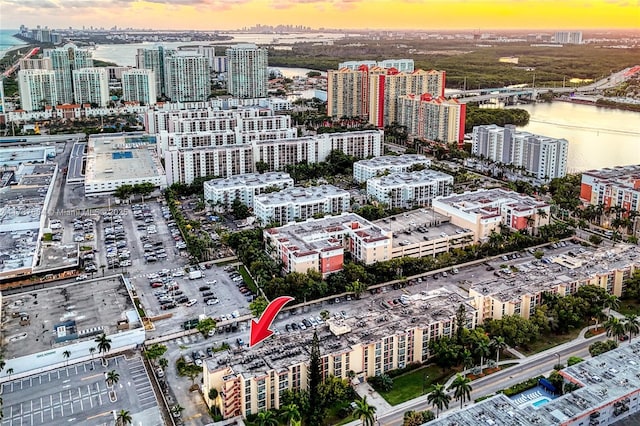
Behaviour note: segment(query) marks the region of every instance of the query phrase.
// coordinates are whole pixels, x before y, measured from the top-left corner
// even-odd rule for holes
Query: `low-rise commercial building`
[[[451,192],[454,181],[453,176],[437,171],[427,169],[413,172],[394,173],[385,176],[370,178],[366,183],[367,195],[386,205],[390,208],[410,208],[414,206],[430,206],[433,199],[438,196],[448,196]]]
[[[474,283],[468,293],[473,299],[473,304],[479,312],[479,320],[483,321],[488,318],[500,319],[505,315],[518,315],[528,319],[542,303],[544,293],[551,293],[563,296],[575,293],[581,286],[592,285],[605,289],[608,293],[621,297],[624,287],[624,281],[631,277],[634,271],[640,268],[640,254],[636,246],[619,244],[612,248],[604,248],[594,251],[576,252],[573,257],[565,255],[550,257],[545,264],[522,266],[517,272],[507,269],[495,272],[498,277],[485,282]]]
[[[477,314],[461,295],[442,289],[436,289],[409,296],[403,295],[397,304],[382,301],[371,305],[355,317],[329,319],[315,328],[320,341],[322,375],[348,379],[350,370],[359,378],[370,377],[417,362],[425,362],[429,357],[429,342],[442,336],[453,336],[456,329],[455,320],[456,312],[462,305],[466,312],[466,328],[474,328],[477,324]],[[284,390],[308,390],[308,365],[312,334],[293,332],[273,337],[256,348],[246,350],[240,349],[233,354],[222,352],[207,360],[203,366],[203,385],[205,389],[217,389],[219,397],[212,401],[205,391],[205,399],[208,405],[216,404],[225,418],[254,414],[262,410],[279,408]]]
[[[156,144],[155,137],[146,135],[134,134],[109,134],[105,135],[92,135],[89,139],[87,146],[87,157],[84,183],[85,195],[96,195],[114,192],[120,186],[126,184],[133,185],[148,182],[161,189],[167,188],[167,180],[164,169],[156,153]]]
[[[601,205],[607,208],[616,207],[625,209],[624,216],[628,215],[628,212],[633,211],[640,212],[640,165],[632,165],[630,166],[621,166],[583,172],[582,176],[580,196],[582,202],[596,206]]]
[[[0,381],[7,381],[11,369],[11,380],[63,366],[68,362],[93,359],[94,354],[89,349],[98,347],[95,338],[103,334],[111,341],[109,355],[126,350],[131,350],[144,343],[145,331],[129,290],[122,276],[115,276],[87,281],[77,284],[69,284],[7,296],[0,296],[2,315],[3,339],[2,343],[5,367],[0,373]],[[64,355],[68,351],[69,356]]]
[[[397,156],[380,156],[369,159],[356,161],[353,166],[353,177],[356,182],[361,183],[366,182],[370,179],[377,176],[388,173],[393,173],[408,172],[420,167],[429,168],[432,161],[425,156],[417,154],[404,154]]]
[[[235,200],[237,199],[250,208],[254,208],[254,201],[257,196],[268,190],[275,189],[281,189],[294,186],[294,181],[287,172],[267,172],[262,174],[258,173],[253,173],[231,176],[227,178],[215,179],[208,181],[204,183],[204,199],[215,208],[229,209]]]
[[[640,364],[637,360],[640,349],[640,342],[636,341],[630,344],[625,344],[615,349],[561,370],[559,374],[564,377],[566,383],[578,385],[578,389],[554,399],[534,399],[521,404],[501,393],[495,396],[446,415],[429,423],[434,426],[476,426],[480,424],[489,424],[497,426],[541,426],[565,426],[608,425],[616,423],[640,411]],[[624,424],[635,424],[633,421]]]
[[[451,222],[456,225],[474,231],[474,242],[485,242],[493,231],[500,232],[500,223],[518,231],[527,229],[534,231],[541,226],[549,224],[550,218],[550,206],[546,203],[530,196],[519,194],[513,191],[501,189],[494,189],[486,190],[482,189],[475,191],[435,198],[432,203],[435,211],[450,218]]]
[[[391,259],[392,233],[353,213],[344,213],[338,216],[326,217],[322,219],[309,219],[304,222],[291,224],[276,228],[272,228],[264,230],[264,238],[267,245],[272,249],[266,250],[273,258],[282,261],[285,272],[297,272],[306,273],[309,269],[320,272],[324,275],[342,270],[345,252],[350,252],[353,259],[366,264],[370,264]]]
[[[331,185],[322,185],[311,187],[290,187],[277,192],[273,192],[256,196],[254,202],[254,214],[261,224],[268,224],[273,223],[282,224],[298,220],[305,220],[312,217],[339,214],[350,210],[350,192]]]

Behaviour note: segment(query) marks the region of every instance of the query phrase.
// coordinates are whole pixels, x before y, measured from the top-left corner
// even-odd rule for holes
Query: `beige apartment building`
[[[456,331],[455,320],[456,312],[460,305],[464,306],[467,314],[466,328],[473,328],[478,324],[477,312],[462,296],[442,288],[410,296],[403,295],[399,304],[395,306],[382,302],[354,317],[335,317],[317,325],[315,329],[320,340],[322,373],[324,378],[331,376],[348,379],[351,371],[358,378],[366,378],[405,366],[410,363],[426,361],[430,355],[428,348],[429,341],[444,336],[451,336]],[[208,405],[217,405],[225,418],[244,416],[263,410],[280,408],[280,397],[286,389],[307,389],[309,354],[313,332],[307,330],[274,336],[257,347],[250,349],[238,348],[231,354],[227,352],[217,354],[203,364],[203,382],[205,399]],[[215,400],[209,399],[208,394],[213,387],[219,394]]]
[[[471,303],[478,311],[480,323],[489,318],[500,319],[505,315],[518,315],[528,319],[541,304],[545,292],[557,294],[563,296],[575,293],[581,286],[592,285],[604,288],[608,293],[621,297],[624,286],[623,281],[629,278],[635,270],[640,269],[640,259],[635,246],[619,244],[614,247],[581,253],[574,256],[562,255],[544,259],[540,266],[520,266],[517,273],[506,270],[497,271],[498,278],[473,284],[469,291],[469,296],[473,299]]]

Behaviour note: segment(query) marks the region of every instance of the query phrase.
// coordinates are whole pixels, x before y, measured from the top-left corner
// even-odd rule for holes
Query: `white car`
[[[172,273],[173,277],[177,277],[184,276],[185,274],[185,272],[181,270],[177,271],[176,270],[173,274]]]
[[[210,281],[206,281],[206,284],[211,285],[213,285],[217,283],[217,280],[212,280]]]
[[[217,299],[211,299],[207,301],[207,305],[214,305],[219,303],[219,300]]]
[[[192,299],[188,301],[185,305],[186,307],[190,307],[195,305],[196,303],[197,305],[197,301],[196,299]]]

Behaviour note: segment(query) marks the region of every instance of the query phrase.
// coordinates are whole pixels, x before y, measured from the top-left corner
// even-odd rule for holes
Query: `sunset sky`
[[[295,24],[313,27],[392,29],[545,29],[640,28],[640,0],[379,0],[0,0],[0,28],[12,29],[24,24],[30,27],[47,25],[51,28],[92,26],[109,28],[113,26],[162,29],[195,29],[200,30],[235,29],[260,23],[266,25]]]

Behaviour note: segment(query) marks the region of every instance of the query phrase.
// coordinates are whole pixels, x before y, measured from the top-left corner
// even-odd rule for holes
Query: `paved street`
[[[151,426],[162,425],[158,404],[140,357],[136,356],[130,359],[120,356],[109,359],[109,364],[106,368],[102,366],[100,359],[74,365],[2,384],[3,409],[4,417],[1,424],[9,426],[24,425],[67,425],[71,424],[100,425],[113,423],[113,411],[128,410],[133,418],[133,424],[142,424]],[[110,398],[109,391],[105,379],[107,372],[114,370],[119,374],[119,381],[115,386],[115,399]]]

